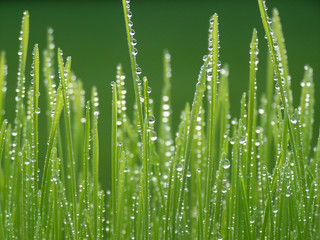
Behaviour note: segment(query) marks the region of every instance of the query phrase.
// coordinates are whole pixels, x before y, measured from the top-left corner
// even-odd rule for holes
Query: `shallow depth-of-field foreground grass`
[[[48,29],[48,41],[45,50],[40,55],[38,45],[34,45],[31,76],[26,76],[29,26],[29,13],[24,13],[20,35],[19,66],[17,77],[15,122],[9,123],[5,118],[6,61],[5,54],[1,53],[0,62],[0,128],[0,239],[234,239],[318,239],[320,235],[320,139],[317,146],[312,146],[314,127],[314,85],[312,77],[312,68],[306,65],[301,87],[300,105],[295,109],[290,88],[290,80],[285,45],[278,12],[273,9],[272,18],[268,17],[264,2],[257,0],[269,48],[269,69],[266,77],[267,89],[259,100],[256,96],[256,72],[258,68],[258,35],[254,28],[250,45],[249,73],[249,91],[243,95],[240,105],[241,114],[238,119],[230,117],[228,91],[228,66],[219,62],[219,44],[218,15],[214,14],[210,20],[208,53],[203,58],[203,64],[200,70],[192,104],[187,104],[181,115],[178,133],[172,133],[170,96],[171,80],[170,53],[163,52],[164,85],[161,100],[161,115],[155,118],[151,90],[137,63],[137,52],[129,0],[123,0],[123,5],[134,89],[136,100],[132,117],[127,115],[125,77],[120,64],[117,68],[116,82],[112,82],[112,132],[110,136],[98,135],[99,102],[97,90],[93,87],[90,100],[86,100],[82,84],[71,71],[71,57],[65,59],[61,50],[55,48],[52,29]],[[99,138],[112,137],[112,189],[104,193],[99,184]],[[39,134],[46,134],[48,138],[45,160],[39,158]],[[39,114],[46,114],[49,128],[46,133],[38,133]],[[40,110],[38,101],[46,101],[46,108]],[[45,91],[40,96],[39,87],[43,82]]]

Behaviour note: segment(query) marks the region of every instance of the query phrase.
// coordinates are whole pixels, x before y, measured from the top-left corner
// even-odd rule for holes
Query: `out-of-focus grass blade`
[[[47,33],[47,44],[46,48],[43,53],[43,61],[44,68],[43,66],[44,80],[44,85],[46,89],[45,93],[46,97],[46,104],[47,102],[46,108],[47,122],[48,126],[50,126],[52,121],[51,114],[56,93],[54,80],[55,76],[54,62],[55,52],[55,46],[54,41],[53,30],[52,28],[48,28]],[[50,129],[48,127],[48,134],[50,133]]]
[[[218,91],[218,97],[216,109],[217,115],[217,119],[218,117],[216,124],[220,129],[219,136],[216,136],[216,143],[219,144],[219,158],[221,158],[221,156],[224,150],[222,146],[222,145],[224,141],[225,133],[227,130],[229,121],[230,113],[229,91],[229,83],[228,81],[229,69],[228,65],[226,65],[221,68],[220,73],[220,85]]]
[[[160,117],[159,136],[158,147],[159,145],[159,155],[160,159],[164,159],[159,163],[161,164],[160,169],[165,172],[165,163],[172,157],[173,153],[171,150],[172,142],[173,144],[171,129],[171,92],[171,56],[168,51],[165,51],[163,56],[164,68],[164,85],[162,90],[161,101]]]
[[[93,115],[92,120],[93,118],[92,129],[92,161],[93,183],[93,218],[94,222],[93,223],[93,227],[94,231],[93,232],[94,236],[98,236],[98,228],[97,230],[98,222],[98,209],[99,203],[98,205],[99,189],[99,144],[98,127],[98,123],[99,109],[98,111],[99,102],[97,90],[94,86],[92,89],[92,107]]]
[[[307,160],[310,156],[311,143],[312,139],[313,128],[314,116],[314,92],[313,73],[313,69],[308,66],[305,66],[305,72],[303,82],[301,83],[302,89],[300,101],[300,120],[302,136],[302,144],[303,154]]]
[[[117,212],[118,216],[122,216],[124,209],[124,200],[123,198],[124,192],[126,172],[125,169],[126,163],[124,157],[124,152],[122,152],[122,155],[120,159],[120,163],[118,175],[119,176],[118,185],[117,198],[118,200],[117,204],[118,204],[117,208]],[[116,233],[117,239],[121,239],[122,220],[122,217],[118,217],[116,227],[117,225],[117,229]]]
[[[71,112],[73,112],[72,124],[73,136],[72,134],[73,139],[74,157],[76,159],[82,159],[83,157],[83,143],[84,139],[83,136],[84,126],[82,120],[84,116],[85,104],[84,95],[84,91],[82,82],[76,78],[77,77],[73,74],[72,73],[70,80],[71,80],[71,84],[69,83],[69,92],[70,90],[72,92],[71,96],[72,103],[72,107]],[[81,162],[77,160],[75,167],[76,172],[81,168],[79,163]],[[70,89],[71,86],[72,89]]]
[[[116,195],[117,189],[118,170],[117,147],[117,120],[118,122],[117,115],[117,85],[114,83],[112,83],[112,91],[113,95],[112,104],[112,165],[112,217],[112,228],[113,238],[116,238],[116,231],[117,215],[117,193]]]
[[[292,102],[291,85],[290,77],[288,67],[287,51],[286,50],[285,41],[282,29],[282,25],[281,25],[279,13],[277,9],[273,9],[272,27],[274,31],[274,36],[278,45],[281,65],[282,66],[283,76],[285,80],[285,90],[287,93],[288,100],[289,106],[290,107],[292,106]]]
[[[0,123],[2,123],[2,121],[4,113],[4,107],[6,88],[6,80],[7,70],[6,61],[5,52],[1,52],[0,55],[0,92]]]

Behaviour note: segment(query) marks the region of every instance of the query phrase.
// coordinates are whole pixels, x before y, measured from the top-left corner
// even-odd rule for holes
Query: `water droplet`
[[[132,49],[132,53],[135,57],[136,56],[138,52],[139,51],[135,48]]]
[[[179,162],[176,166],[176,170],[179,172],[181,172],[183,169],[182,163],[181,165]]]
[[[157,139],[156,132],[154,131],[152,132],[151,141],[156,141]]]
[[[149,118],[149,124],[152,125],[155,123],[155,117],[152,115],[150,115]]]
[[[297,112],[295,112],[291,117],[291,122],[292,124],[296,124],[298,120]]]
[[[250,218],[250,222],[252,225],[255,221],[255,219],[253,215],[251,215]]]
[[[141,69],[142,68],[138,67],[136,69],[136,74],[140,75],[141,73]]]
[[[206,55],[203,56],[203,61],[206,61],[208,56]]]
[[[230,161],[226,158],[225,157],[222,161],[222,163],[221,163],[223,168],[226,169],[228,169],[230,166]]]

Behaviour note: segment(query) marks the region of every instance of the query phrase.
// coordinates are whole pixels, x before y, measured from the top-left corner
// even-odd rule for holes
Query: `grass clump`
[[[166,50],[163,57],[164,86],[162,93],[159,123],[155,128],[153,100],[147,78],[142,76],[140,68],[137,63],[137,52],[129,0],[123,0],[123,6],[135,96],[133,118],[127,116],[125,78],[121,64],[117,68],[116,81],[111,83],[112,89],[112,178],[111,191],[104,192],[99,184],[99,137],[98,132],[99,102],[97,90],[93,87],[90,100],[85,100],[82,84],[71,70],[71,57],[64,59],[62,51],[55,48],[52,29],[48,29],[48,42],[43,54],[44,98],[47,104],[45,111],[50,128],[47,133],[38,133],[39,113],[40,56],[38,45],[34,45],[31,77],[26,76],[26,62],[29,28],[29,15],[26,11],[23,17],[20,41],[15,121],[11,124],[3,117],[5,90],[0,94],[0,118],[1,122],[0,147],[0,239],[7,239],[230,239],[316,239],[320,234],[320,198],[319,183],[320,141],[312,148],[314,107],[314,86],[311,67],[306,66],[299,106],[294,108],[285,46],[278,12],[274,9],[272,18],[268,17],[264,1],[258,0],[259,7],[269,49],[269,70],[267,78],[267,91],[259,100],[256,95],[256,74],[258,67],[258,36],[254,28],[250,46],[249,75],[249,91],[243,94],[240,105],[241,111],[240,117],[231,119],[228,92],[228,66],[219,62],[219,42],[218,15],[214,14],[210,20],[208,53],[203,58],[203,64],[200,70],[192,104],[187,104],[181,115],[178,131],[173,136],[171,113],[171,74],[170,55]],[[39,134],[48,134],[48,140],[44,162],[39,156]],[[0,54],[0,89],[5,87],[6,68],[5,53]],[[59,80],[56,84],[56,72]],[[37,171],[43,164],[43,170]]]

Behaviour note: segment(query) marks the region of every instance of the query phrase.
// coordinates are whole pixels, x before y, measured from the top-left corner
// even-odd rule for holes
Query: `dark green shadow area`
[[[179,116],[187,101],[191,102],[198,73],[202,60],[207,51],[208,24],[210,16],[215,12],[219,13],[220,27],[220,54],[222,63],[228,63],[230,70],[230,92],[232,117],[238,117],[241,94],[248,89],[249,67],[249,45],[253,27],[257,28],[260,45],[258,81],[258,92],[260,97],[265,85],[266,45],[258,8],[256,1],[141,1],[132,1],[131,5],[138,50],[138,62],[142,69],[142,75],[147,75],[152,89],[152,97],[155,101],[155,111],[159,109],[162,80],[162,54],[164,49],[168,49],[172,55],[173,82],[172,84],[173,122],[175,129],[179,121]],[[6,116],[12,123],[14,118],[14,98],[16,83],[18,40],[22,12],[28,9],[30,13],[30,36],[28,72],[31,68],[31,51],[35,43],[39,43],[40,51],[44,49],[46,42],[46,30],[49,25],[55,30],[55,41],[57,46],[63,49],[65,56],[72,56],[72,68],[78,77],[82,79],[88,96],[93,85],[97,86],[100,98],[100,165],[100,179],[105,189],[109,187],[110,171],[111,107],[111,81],[115,80],[116,64],[122,63],[127,76],[128,109],[131,109],[134,99],[122,10],[121,1],[91,2],[82,1],[54,2],[49,1],[39,2],[0,2],[0,49],[6,51],[8,62],[8,89],[6,103]],[[297,106],[300,98],[300,82],[303,76],[304,64],[314,67],[314,79],[316,86],[316,93],[320,91],[320,4],[316,1],[268,1],[269,9],[276,6],[279,10],[285,36],[294,98],[294,105]],[[45,129],[40,129],[40,156],[44,156],[47,139]],[[315,127],[318,130],[320,111],[320,96],[316,94]],[[44,110],[41,112],[40,121],[45,122]],[[44,94],[41,95],[39,103],[43,105]],[[42,128],[47,127],[42,123]]]

